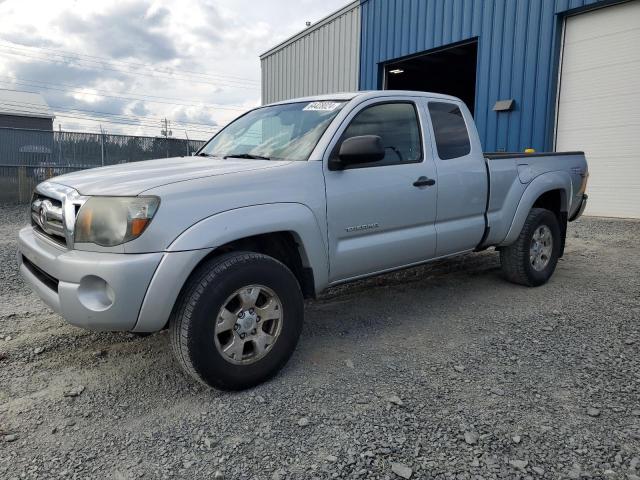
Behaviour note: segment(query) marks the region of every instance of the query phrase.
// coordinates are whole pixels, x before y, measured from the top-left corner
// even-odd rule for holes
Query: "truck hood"
[[[129,195],[134,196],[154,187],[206,177],[215,176],[276,167],[286,165],[291,161],[228,159],[217,159],[209,157],[176,157],[163,159],[136,162],[75,172],[50,179],[50,181],[72,187],[82,195],[123,196]]]

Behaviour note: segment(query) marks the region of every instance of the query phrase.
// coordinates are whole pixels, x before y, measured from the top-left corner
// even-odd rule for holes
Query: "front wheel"
[[[284,264],[269,256],[247,252],[232,252],[209,260],[197,269],[188,281],[172,315],[170,326],[171,345],[175,356],[183,368],[196,379],[209,386],[225,390],[238,390],[251,387],[272,377],[282,368],[294,351],[302,328],[303,318],[303,298],[298,282],[293,274]]]
[[[529,286],[539,286],[547,282],[555,270],[558,260],[561,247],[561,233],[559,223],[555,214],[548,210],[540,208],[533,208],[528,215],[518,239],[511,245],[500,250],[500,255],[502,270],[507,280],[516,283]]]

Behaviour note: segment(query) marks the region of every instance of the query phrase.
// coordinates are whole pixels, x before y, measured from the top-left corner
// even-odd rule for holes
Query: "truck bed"
[[[498,245],[504,242],[508,243],[514,240],[513,235],[519,231],[520,224],[530,208],[530,204],[536,198],[528,199],[528,195],[538,198],[540,190],[552,190],[558,192],[564,211],[570,221],[581,213],[584,203],[583,195],[587,172],[587,165],[583,152],[548,152],[534,153],[512,152],[484,153],[489,183],[489,191],[486,218],[486,231],[481,246]],[[518,212],[519,205],[527,206]],[[537,185],[541,181],[545,183]]]

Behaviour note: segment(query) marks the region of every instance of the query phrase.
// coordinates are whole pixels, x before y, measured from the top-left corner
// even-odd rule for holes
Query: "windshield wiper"
[[[253,159],[270,160],[270,158],[268,157],[246,153],[242,153],[240,154],[231,154],[223,156],[223,159],[231,158],[248,159]]]
[[[210,153],[201,152],[196,155],[196,156],[211,157],[215,157],[215,155],[209,154]]]

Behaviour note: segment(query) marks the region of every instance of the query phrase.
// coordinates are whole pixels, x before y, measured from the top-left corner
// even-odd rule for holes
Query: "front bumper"
[[[46,304],[72,324],[86,329],[108,331],[131,330],[135,327],[147,289],[163,257],[164,253],[128,254],[100,253],[65,249],[50,241],[34,231],[32,227],[25,227],[19,232],[18,263],[22,276]]]
[[[583,194],[580,205],[576,211],[574,213],[569,219],[570,223],[571,222],[579,218],[583,213],[587,205],[588,199],[588,195],[584,194]]]

